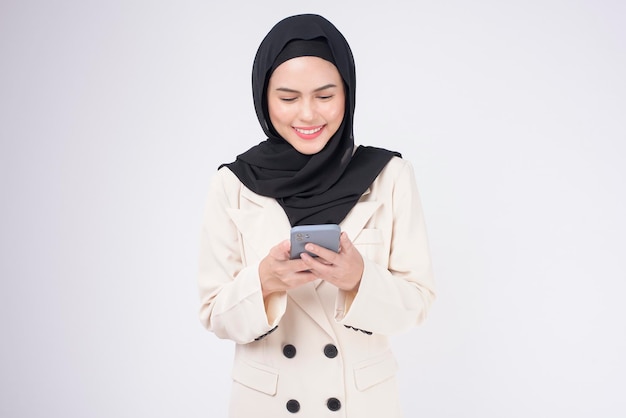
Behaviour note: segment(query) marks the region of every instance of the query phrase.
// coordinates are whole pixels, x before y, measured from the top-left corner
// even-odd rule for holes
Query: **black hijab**
[[[319,15],[305,14],[286,18],[275,25],[266,36],[260,45],[254,60],[252,78],[253,97],[256,113],[267,139],[237,157],[236,161],[226,165],[246,187],[258,194],[275,198],[285,211],[292,226],[310,224],[340,223],[391,158],[401,154],[378,148],[360,146],[354,151],[353,120],[355,101],[355,66],[351,49],[343,36],[332,23]],[[269,117],[266,93],[268,82],[272,72],[280,63],[297,56],[318,56],[331,62],[336,66],[344,82],[346,102],[343,122],[322,150],[315,155],[305,155],[300,153],[275,132]],[[290,42],[296,40],[321,41],[327,44],[320,48],[317,42],[301,42],[295,49]]]

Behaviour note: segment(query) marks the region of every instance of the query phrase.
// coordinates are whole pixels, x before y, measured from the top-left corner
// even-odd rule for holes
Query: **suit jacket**
[[[292,416],[311,417],[393,418],[401,416],[395,380],[397,365],[389,347],[388,336],[405,331],[423,321],[434,298],[431,264],[421,206],[412,167],[406,160],[394,156],[340,225],[364,257],[364,272],[356,296],[318,279],[299,288],[263,299],[258,271],[259,263],[275,245],[289,237],[290,225],[284,212],[275,199],[258,195],[246,188],[229,169],[221,168],[212,179],[204,215],[201,243],[199,282],[201,301],[200,317],[203,324],[220,338],[230,339],[236,343],[230,416],[239,418]]]

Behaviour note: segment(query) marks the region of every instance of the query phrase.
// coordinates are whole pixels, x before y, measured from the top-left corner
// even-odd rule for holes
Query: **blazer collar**
[[[290,225],[283,209],[274,198],[259,195],[242,186],[240,196],[241,200],[238,208],[228,210],[230,216],[237,226],[240,232],[246,236],[251,245],[256,246],[257,255],[261,258],[265,256],[271,247],[281,241],[289,238]],[[369,187],[359,201],[340,224],[342,231],[346,232],[349,238],[354,241],[380,206],[382,202],[371,198]]]
[[[282,208],[274,198],[267,197],[259,195],[242,186],[240,196],[239,207],[227,209],[229,215],[247,243],[254,251],[256,259],[260,260],[265,257],[271,248],[285,239],[289,239],[290,225],[287,217]]]

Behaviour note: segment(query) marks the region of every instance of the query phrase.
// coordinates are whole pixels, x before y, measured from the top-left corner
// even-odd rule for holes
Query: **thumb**
[[[340,244],[341,250],[345,251],[349,251],[352,247],[353,245],[346,232],[342,232],[340,236]]]

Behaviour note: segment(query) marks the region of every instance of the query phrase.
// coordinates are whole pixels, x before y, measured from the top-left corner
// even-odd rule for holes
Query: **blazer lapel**
[[[329,336],[333,336],[333,330],[317,292],[315,282],[309,282],[309,283],[294,289],[288,291],[288,296],[310,316]]]
[[[232,208],[228,209],[228,213],[242,235],[247,249],[252,249],[255,257],[246,259],[248,263],[259,261],[266,256],[271,248],[280,242],[289,238],[290,225],[288,219],[283,210],[275,199],[259,195],[252,192],[243,186],[240,193],[239,208]]]
[[[290,225],[284,211],[275,199],[255,194],[243,186],[240,193],[239,207],[228,209],[229,215],[241,233],[245,242],[246,247],[252,249],[254,253],[254,260],[248,258],[247,263],[257,262],[264,258],[272,247],[284,240],[289,238]],[[333,332],[332,328],[316,289],[319,284],[318,280],[288,291],[288,296],[299,306],[326,332],[332,336]],[[380,206],[382,202],[368,200],[370,194],[368,189],[341,224],[342,230],[346,232],[351,240],[355,239]]]
[[[290,225],[284,211],[275,199],[259,195],[242,186],[240,194],[239,208],[228,208],[228,214],[242,235],[246,246],[253,251],[254,256],[246,259],[248,264],[257,262],[264,258],[272,247],[285,239],[289,239]],[[316,291],[314,281],[287,292],[288,296],[299,306],[324,330],[332,336],[332,329]]]
[[[292,299],[299,305],[331,336],[333,335],[332,327],[325,312],[317,289],[323,281],[317,280],[299,288],[288,292]],[[381,201],[371,200],[370,189],[368,188],[359,201],[341,223],[341,229],[347,233],[349,238],[354,241],[365,226],[381,205]]]

